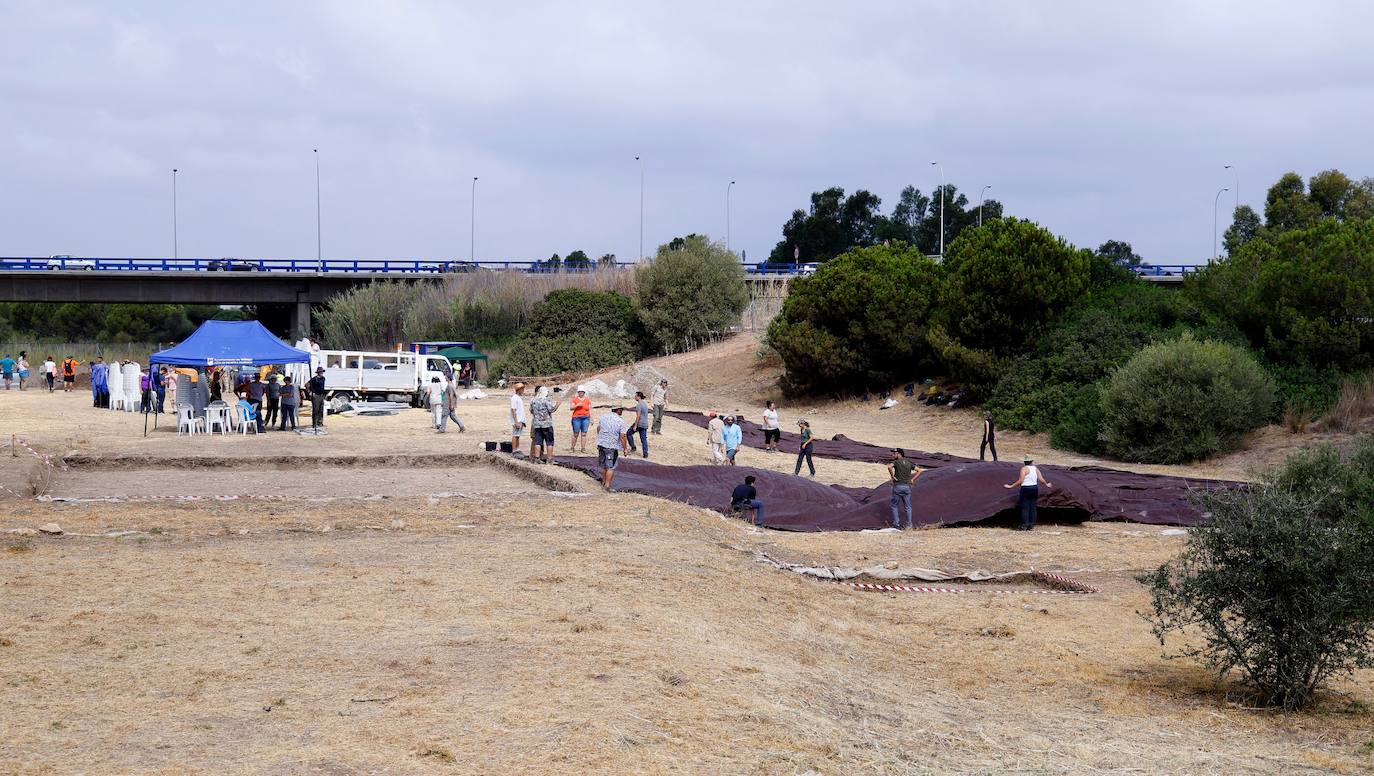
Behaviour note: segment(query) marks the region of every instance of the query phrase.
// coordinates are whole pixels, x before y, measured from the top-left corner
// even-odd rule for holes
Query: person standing
[[[1019,530],[1030,531],[1034,529],[1038,516],[1037,503],[1040,484],[1047,488],[1052,488],[1051,484],[1045,479],[1031,457],[1027,455],[1014,483],[1004,484],[1004,488],[1011,489],[1019,486],[1019,495],[1018,504],[1021,514],[1021,524]]]
[[[26,351],[19,351],[16,368],[18,377],[19,389],[22,391],[26,389],[26,383],[30,375],[30,369]]]
[[[642,458],[648,458],[649,450],[647,441],[650,425],[650,411],[643,392],[635,391],[636,403],[635,409],[636,418],[628,433],[628,452],[636,452],[635,439],[635,434],[639,434],[642,450]]]
[[[534,460],[546,464],[550,463],[555,443],[552,414],[561,406],[561,402],[552,402],[549,397],[549,389],[542,385],[537,391],[529,406],[532,441],[531,455]]]
[[[262,417],[267,388],[267,384],[263,382],[261,370],[259,370],[253,374],[252,378],[247,387],[249,401],[253,404],[258,417]]]
[[[312,429],[314,433],[319,434],[323,428],[325,411],[324,406],[326,386],[325,371],[324,367],[318,367],[315,375],[308,383],[308,387],[312,413]]]
[[[812,458],[814,439],[808,420],[800,419],[798,425],[800,429],[799,438],[800,445],[794,475],[799,475],[803,461],[807,464],[811,479],[815,478],[815,468]]]
[[[447,419],[444,395],[442,385],[438,376],[431,377],[431,382],[425,389],[425,401],[431,412],[431,426],[437,433],[445,433]]]
[[[447,385],[444,392],[445,400],[445,409],[447,417],[458,427],[459,433],[465,433],[465,425],[461,419],[457,416],[456,411],[458,404],[458,384],[451,380]]]
[[[725,424],[722,430],[722,441],[726,462],[732,466],[736,465],[735,459],[742,440],[742,429],[736,422],[735,416],[731,415],[725,418]]]
[[[286,431],[288,422],[292,431],[297,430],[297,408],[299,404],[299,388],[294,384],[291,376],[286,376],[281,387],[281,414],[279,430]]]
[[[574,397],[570,400],[572,415],[571,419],[572,441],[569,452],[577,451],[580,442],[580,451],[586,453],[587,438],[590,426],[591,416],[591,400],[586,395],[584,386],[579,386]]]
[[[731,509],[739,511],[752,510],[755,514],[753,525],[754,530],[764,527],[764,506],[762,501],[758,499],[758,495],[755,487],[756,477],[752,475],[747,475],[742,484],[735,487],[731,496]]]
[[[724,423],[716,412],[711,412],[707,428],[707,442],[713,464],[722,464],[725,458],[723,441]]]
[[[53,355],[49,354],[43,364],[42,368],[45,379],[50,393],[54,392],[57,372],[57,366]]]
[[[265,425],[269,430],[278,420],[282,384],[280,375],[272,373],[267,376],[265,395],[266,406]]]
[[[666,407],[668,386],[669,384],[666,379],[661,379],[657,385],[652,389],[652,410],[653,416],[652,429],[652,433],[656,435],[661,435],[662,419],[664,411]]]
[[[64,392],[70,392],[74,389],[75,383],[76,367],[81,363],[73,357],[68,355],[61,364]]]
[[[985,452],[989,450],[991,451],[993,461],[997,462],[998,458],[995,446],[995,427],[991,412],[984,412],[982,438],[980,446],[980,461],[985,460]]]
[[[166,367],[159,367],[157,371],[152,374],[152,382],[155,398],[155,410],[157,414],[162,414],[165,410],[165,404],[168,385],[168,375]]]
[[[16,361],[7,353],[0,360],[0,374],[3,378],[4,386],[6,391],[10,390],[13,379],[16,366]]]
[[[909,529],[913,527],[913,516],[911,498],[912,486],[923,471],[906,458],[903,448],[892,449],[893,459],[888,468],[892,490],[890,501],[893,527],[900,529],[904,527]],[[900,504],[905,509],[905,524],[901,521],[898,509]]]
[[[598,453],[598,463],[602,471],[602,483],[605,490],[610,491],[619,455],[627,447],[627,426],[622,416],[624,408],[618,406],[611,409],[599,418],[596,441]]]
[[[781,432],[779,414],[773,401],[767,400],[762,415],[763,419],[762,426],[764,437],[764,451],[769,452],[778,452],[778,446]]]
[[[525,384],[518,381],[514,386],[509,405],[509,411],[512,435],[511,451],[513,455],[521,455],[520,440],[527,425],[527,417],[523,399]]]

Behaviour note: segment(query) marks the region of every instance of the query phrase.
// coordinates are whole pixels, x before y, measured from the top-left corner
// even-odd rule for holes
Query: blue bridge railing
[[[622,267],[632,266],[633,262],[600,263],[596,262],[552,265],[542,261],[474,261],[439,259],[395,260],[391,259],[323,260],[294,259],[186,258],[91,258],[67,256],[44,257],[0,257],[0,271],[83,271],[202,272],[332,273],[417,274],[443,274],[473,272],[479,270],[517,271],[537,274],[560,273],[590,273],[609,266]],[[814,273],[819,265],[815,263],[761,263],[744,266],[749,275],[804,276]],[[1179,264],[1158,265],[1150,264],[1137,266],[1134,270],[1141,277],[1185,277],[1198,271],[1200,266]]]
[[[464,273],[480,270],[512,270],[539,274],[548,273],[589,273],[608,266],[622,267],[629,266],[629,262],[616,262],[612,265],[597,262],[553,265],[540,261],[471,261],[441,259],[398,260],[386,259],[339,260],[207,258],[93,258],[65,256],[46,258],[20,257],[0,257],[0,271],[83,271],[204,272],[334,273],[426,274]]]

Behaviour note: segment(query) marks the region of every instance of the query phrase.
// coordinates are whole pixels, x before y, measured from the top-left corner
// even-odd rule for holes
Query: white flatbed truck
[[[448,358],[435,354],[423,354],[403,351],[383,352],[320,350],[312,353],[309,375],[314,376],[317,368],[325,368],[326,394],[331,410],[337,412],[346,404],[356,401],[388,401],[409,403],[413,406],[422,406],[426,389],[436,376],[445,388],[454,375]]]

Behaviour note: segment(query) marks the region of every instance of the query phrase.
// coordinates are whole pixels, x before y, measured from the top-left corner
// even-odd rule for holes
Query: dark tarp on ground
[[[754,475],[769,527],[806,531],[881,528],[890,524],[890,486],[886,483],[871,489],[828,485],[774,471],[742,466],[709,466],[666,467],[639,459],[623,458],[615,479],[615,489],[663,497],[728,513],[729,492],[748,474]],[[1205,519],[1205,513],[1189,496],[1199,489],[1236,487],[1233,482],[1134,473],[1090,466],[1069,468],[1041,466],[1045,476],[1055,487],[1042,488],[1038,507],[1089,520],[1120,520],[1163,525],[1197,525]],[[907,456],[925,470],[913,489],[913,514],[918,525],[964,523],[989,519],[1015,507],[1019,491],[1001,487],[1017,477],[1019,462],[982,462],[956,456],[907,450]],[[885,464],[891,457],[890,448],[859,442],[839,436],[815,442],[814,457]],[[599,477],[595,458],[559,457],[558,462]],[[745,445],[762,447],[762,433],[756,423],[742,422]],[[670,416],[704,427],[709,418],[696,413],[670,412]],[[784,431],[780,448],[785,452],[797,452],[797,435]]]
[[[870,489],[831,485],[770,470],[744,466],[667,466],[636,458],[622,457],[614,479],[613,489],[662,497],[728,514],[731,490],[750,474],[756,476],[755,488],[764,504],[767,527],[799,531],[858,530],[889,527],[891,520],[890,483]],[[1038,504],[1041,510],[1065,510],[1057,515],[1091,521],[1120,520],[1163,525],[1197,525],[1206,517],[1188,498],[1189,489],[1231,486],[1227,483],[1096,470],[1082,471],[1043,467],[1054,488],[1042,488]],[[1020,464],[971,462],[929,469],[916,480],[912,495],[914,521],[918,525],[946,525],[987,520],[1016,507],[1019,490],[1001,487],[1016,478]],[[601,474],[594,457],[558,456],[556,462],[598,478]]]
[[[257,321],[229,321],[207,320],[182,342],[171,348],[153,354],[150,359],[150,365],[162,364],[191,367],[228,366],[256,366],[310,362],[309,353],[290,346],[272,334]]]

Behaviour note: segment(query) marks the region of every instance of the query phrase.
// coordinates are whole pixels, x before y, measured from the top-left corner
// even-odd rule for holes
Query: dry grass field
[[[1031,535],[993,528],[813,535],[747,531],[739,522],[699,509],[631,494],[603,494],[583,475],[477,453],[478,442],[504,434],[505,394],[464,406],[469,433],[434,435],[420,410],[379,418],[329,418],[329,436],[177,437],[165,428],[143,436],[143,417],[90,409],[87,394],[0,393],[0,429],[46,454],[71,455],[74,466],[50,474],[23,447],[0,456],[0,485],[23,495],[0,498],[0,773],[639,773],[710,774],[1139,773],[1362,773],[1374,771],[1374,671],[1341,681],[1309,712],[1288,714],[1250,709],[1243,692],[1188,661],[1165,661],[1138,613],[1149,601],[1134,575],[1171,557],[1184,538],[1156,527],[1120,523],[1045,526]],[[953,573],[1058,570],[1101,590],[1096,594],[885,594],[807,578],[759,561],[760,554],[794,564],[931,568]],[[783,408],[785,419],[806,411],[820,433],[962,454],[976,451],[976,424],[969,413],[845,403]],[[747,411],[767,389],[768,377],[745,340],[637,367],[669,373],[685,405]],[[703,431],[668,420],[652,456],[668,464],[704,461]],[[1142,467],[1207,476],[1244,476],[1282,453],[1280,444],[1195,467]],[[880,466],[817,460],[823,481],[858,485],[882,479]],[[1040,439],[1007,434],[1004,456],[1032,450],[1049,462],[1077,462],[1047,450]],[[792,461],[747,450],[748,464],[790,469]],[[32,533],[55,521],[63,535]],[[195,501],[148,500],[167,495],[197,496]]]

